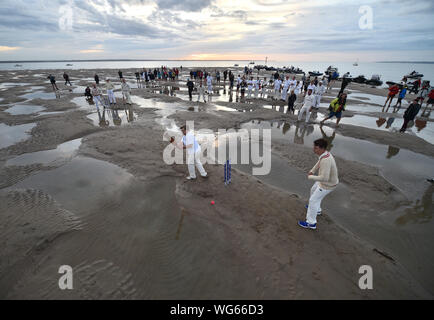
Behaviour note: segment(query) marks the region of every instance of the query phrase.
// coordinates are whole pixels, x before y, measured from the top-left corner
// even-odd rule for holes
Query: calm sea
[[[359,62],[358,66],[353,66],[353,63],[345,62],[296,62],[274,61],[268,61],[267,65],[276,67],[291,66],[298,67],[306,72],[311,71],[317,71],[324,72],[329,65],[338,67],[340,74],[347,72],[354,76],[363,75],[368,78],[375,74],[380,74],[383,81],[399,81],[404,75],[409,73],[414,70],[424,74],[424,80],[434,80],[434,64],[426,63],[370,63]],[[241,67],[248,65],[249,61],[231,61],[227,60],[223,61],[167,61],[163,60],[159,61],[151,61],[89,61],[69,62],[18,62],[22,67],[15,67],[15,63],[0,63],[0,70],[19,70],[26,69],[30,70],[47,69],[93,69],[110,68],[117,69],[157,67],[163,65],[170,67],[177,67],[181,66],[188,67],[233,67],[236,63]],[[255,61],[255,64],[265,64],[265,61]],[[73,64],[73,66],[66,66],[67,63]]]

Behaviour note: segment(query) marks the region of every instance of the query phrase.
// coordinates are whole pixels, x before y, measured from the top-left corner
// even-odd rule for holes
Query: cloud
[[[0,46],[0,52],[9,51],[19,50],[21,48],[19,47],[14,47],[4,46]]]
[[[168,9],[184,11],[188,11],[195,12],[200,11],[205,8],[211,5],[212,1],[213,0],[158,0],[156,1],[158,8],[163,9]]]

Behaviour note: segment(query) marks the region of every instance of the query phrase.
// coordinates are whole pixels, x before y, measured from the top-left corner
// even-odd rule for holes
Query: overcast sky
[[[1,0],[0,5],[0,60],[87,59],[123,58],[134,59],[246,59],[263,60],[266,55],[270,60],[291,61],[354,61],[357,57],[361,61],[395,60],[434,61],[434,0],[320,0],[252,0],[248,1],[220,0],[41,0]],[[364,27],[368,21],[359,10],[361,6],[369,6],[373,12],[372,28],[360,28],[360,19]]]

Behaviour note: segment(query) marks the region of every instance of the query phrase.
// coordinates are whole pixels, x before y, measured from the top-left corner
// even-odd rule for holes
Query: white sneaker
[[[193,177],[189,176],[185,178],[188,180],[196,180],[196,177]]]
[[[200,175],[204,178],[207,178],[208,176],[206,172],[205,175]]]

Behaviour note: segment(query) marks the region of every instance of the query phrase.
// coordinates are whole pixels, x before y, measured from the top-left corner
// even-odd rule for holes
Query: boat
[[[322,73],[318,71],[314,71],[312,72],[308,72],[310,76],[320,76],[324,73]]]
[[[249,64],[256,64],[254,63],[256,62],[253,61],[249,62]]]
[[[359,75],[359,76],[353,79],[353,83],[354,82],[362,84],[366,83],[368,81],[365,77],[364,75]]]
[[[407,78],[412,79],[422,78],[424,75],[418,72],[414,71],[413,71],[409,74],[404,76]]]
[[[380,75],[375,74],[373,75],[372,75],[371,79],[366,81],[366,84],[373,86],[379,86],[383,84],[383,81],[380,80]]]
[[[73,64],[66,64],[66,66],[73,66]]]
[[[358,66],[358,59],[357,61],[353,63],[353,66]]]
[[[20,64],[15,64],[15,67],[22,67],[22,65]]]
[[[234,64],[235,67],[238,67],[240,65],[238,64]]]

